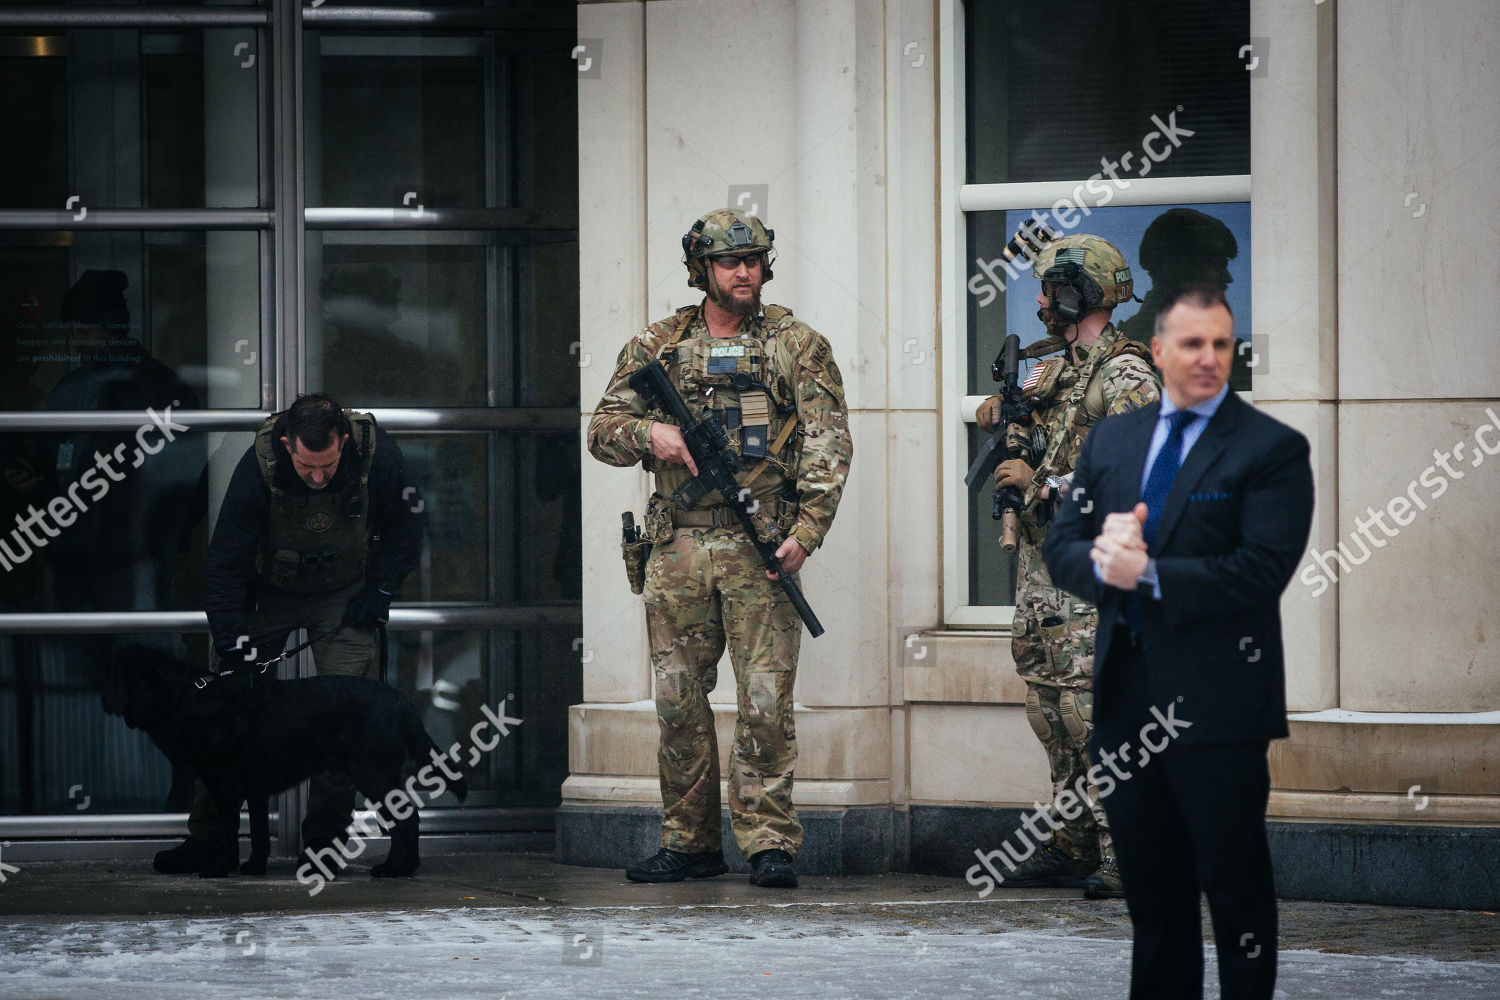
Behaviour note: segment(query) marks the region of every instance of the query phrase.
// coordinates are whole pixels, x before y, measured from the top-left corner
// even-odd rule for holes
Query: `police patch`
[[[707,364],[707,374],[734,374],[738,369],[738,358],[746,357],[746,347],[742,344],[732,344],[730,345],[711,345],[709,349],[709,358]]]
[[[315,532],[323,532],[328,530],[332,524],[332,519],[331,515],[324,511],[316,511],[309,515],[306,525],[309,530]]]

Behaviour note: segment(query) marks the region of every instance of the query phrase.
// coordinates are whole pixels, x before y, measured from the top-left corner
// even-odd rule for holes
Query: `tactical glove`
[[[997,487],[1013,487],[1022,491],[1026,490],[1034,478],[1034,470],[1023,459],[1010,459],[996,466],[995,477],[995,483]]]
[[[999,396],[990,396],[976,408],[976,422],[980,429],[987,433],[993,433],[999,422],[1001,410],[1001,401]]]
[[[389,611],[392,598],[391,593],[380,587],[373,585],[367,585],[348,602],[342,621],[342,625],[364,629],[373,629],[386,623],[389,618]]]

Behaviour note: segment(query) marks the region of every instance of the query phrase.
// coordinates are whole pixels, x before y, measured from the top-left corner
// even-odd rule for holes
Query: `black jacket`
[[[1227,395],[1183,463],[1173,483],[1149,553],[1156,558],[1162,599],[1143,599],[1144,648],[1141,658],[1154,702],[1164,708],[1180,696],[1176,714],[1193,724],[1181,734],[1184,744],[1263,740],[1287,736],[1280,598],[1305,550],[1311,525],[1313,492],[1308,440],[1300,433],[1245,404],[1232,392]],[[1100,676],[1127,592],[1099,584],[1088,553],[1108,513],[1130,511],[1140,499],[1144,463],[1161,406],[1158,402],[1131,413],[1107,418],[1092,430],[1082,448],[1069,495],[1043,546],[1044,559],[1055,584],[1099,606],[1099,624],[1095,654],[1095,723],[1107,724],[1110,705],[1099,698]]]
[[[209,547],[205,568],[204,605],[215,646],[233,645],[236,636],[249,633],[248,623],[260,581],[255,565],[256,555],[268,525],[270,498],[252,445],[240,460],[228,485]],[[366,520],[373,536],[379,538],[365,571],[365,581],[393,592],[419,562],[423,532],[419,498],[397,443],[376,426],[374,460],[369,479],[369,510]],[[309,491],[293,470],[290,458],[281,442],[281,423],[272,435],[276,452],[276,486],[287,491]],[[360,474],[363,459],[353,435],[344,447],[339,467],[327,489],[338,490]]]

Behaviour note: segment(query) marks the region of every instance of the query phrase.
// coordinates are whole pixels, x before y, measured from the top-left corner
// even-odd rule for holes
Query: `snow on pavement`
[[[130,1000],[220,997],[246,1000],[359,996],[420,1000],[685,997],[756,998],[1014,997],[1041,998],[1121,997],[1127,992],[1129,941],[1057,931],[931,932],[914,909],[791,907],[554,907],[246,916],[229,919],[18,919],[4,924],[0,962],[0,998],[15,1000],[87,997]],[[1277,997],[1340,1000],[1403,997],[1440,1000],[1500,997],[1500,964],[1299,952],[1282,953]],[[1206,980],[1216,982],[1210,954]]]

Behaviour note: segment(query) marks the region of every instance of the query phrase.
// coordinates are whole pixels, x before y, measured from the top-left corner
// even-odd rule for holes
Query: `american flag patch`
[[[1024,391],[1029,390],[1035,387],[1039,382],[1048,364],[1044,362],[1034,366],[1020,388]]]

